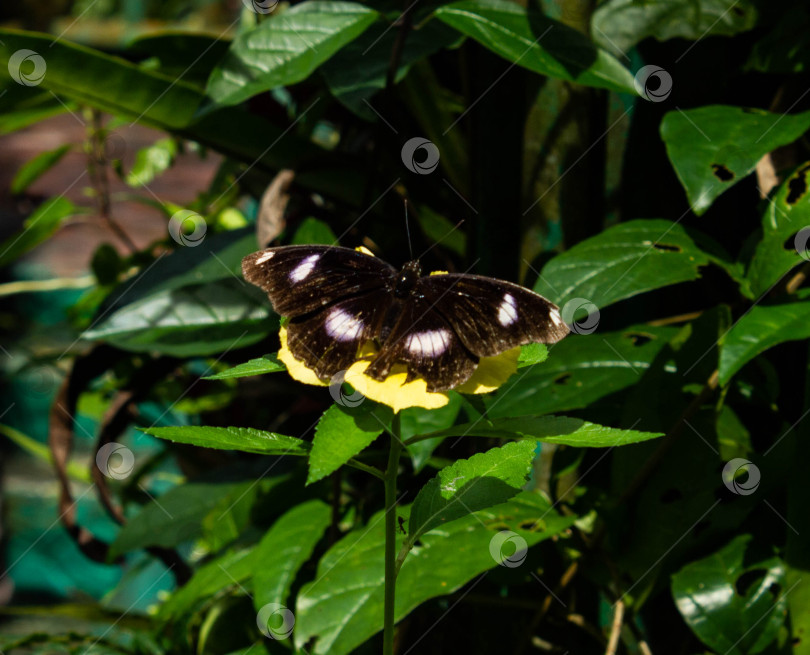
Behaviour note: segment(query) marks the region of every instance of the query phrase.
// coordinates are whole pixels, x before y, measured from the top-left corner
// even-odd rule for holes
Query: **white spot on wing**
[[[267,252],[262,255],[256,259],[255,264],[261,264],[269,260],[273,257],[275,253],[271,251],[272,252]]]
[[[502,326],[507,326],[512,324],[517,321],[518,317],[517,302],[511,294],[506,293],[499,307],[498,314],[498,320]]]
[[[440,329],[414,333],[409,335],[405,345],[406,349],[414,354],[429,357],[437,357],[446,351],[450,345],[451,339],[451,334],[448,330]]]
[[[556,310],[551,310],[550,315],[551,322],[556,326],[560,326],[564,323],[558,311]]]
[[[310,275],[314,268],[317,262],[320,258],[320,254],[314,254],[305,258],[293,269],[289,275],[290,280],[294,283],[300,282]]]
[[[363,330],[363,323],[356,317],[342,309],[338,308],[333,308],[329,313],[325,322],[325,327],[327,334],[338,341],[352,341],[357,339],[361,334]]]

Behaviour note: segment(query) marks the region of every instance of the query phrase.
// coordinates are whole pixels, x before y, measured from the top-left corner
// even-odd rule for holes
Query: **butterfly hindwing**
[[[396,269],[380,259],[351,249],[333,246],[303,245],[270,248],[248,255],[243,259],[242,268],[246,280],[260,287],[267,293],[275,311],[282,316],[294,317],[311,312],[345,298],[384,288],[397,273]]]
[[[516,284],[481,276],[457,274],[440,274],[420,278],[416,291],[444,317],[467,349],[479,357],[494,356],[519,345],[535,342],[548,344],[557,342],[569,333],[569,329],[562,319],[556,306],[544,298]]]
[[[462,384],[472,375],[479,361],[462,343],[448,321],[424,299],[417,296],[411,296],[402,305],[401,312],[389,335],[382,344],[380,351],[366,371],[367,375],[379,380],[385,379],[395,362],[405,362],[408,367],[407,382],[418,376],[427,381],[427,391],[442,391]]]
[[[377,290],[336,302],[328,306],[291,320],[287,325],[287,345],[294,357],[301,361],[321,379],[331,379],[336,373],[348,369],[356,360],[359,347],[379,333],[380,326],[393,299],[388,289]]]

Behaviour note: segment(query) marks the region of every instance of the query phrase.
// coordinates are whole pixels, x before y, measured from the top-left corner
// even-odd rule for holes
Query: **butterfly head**
[[[414,260],[406,263],[396,278],[396,282],[394,291],[394,295],[399,298],[404,298],[408,297],[414,288],[421,275],[421,266],[418,260]]]

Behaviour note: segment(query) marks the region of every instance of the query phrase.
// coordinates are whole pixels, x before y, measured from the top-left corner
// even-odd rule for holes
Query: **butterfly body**
[[[287,325],[287,344],[293,356],[326,381],[356,362],[359,349],[370,340],[379,347],[365,374],[377,380],[384,380],[397,362],[407,364],[409,380],[419,376],[427,381],[427,391],[442,391],[462,384],[472,375],[481,357],[490,357],[530,342],[554,343],[569,333],[555,304],[516,284],[481,276],[461,274],[422,275],[419,261],[407,262],[400,270],[371,255],[345,248],[313,245],[269,248],[243,258],[244,278],[266,291],[276,312],[290,319]]]

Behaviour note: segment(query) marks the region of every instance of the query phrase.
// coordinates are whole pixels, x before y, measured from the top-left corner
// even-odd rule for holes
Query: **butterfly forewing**
[[[479,357],[494,356],[519,345],[535,342],[548,344],[557,342],[569,333],[569,328],[563,321],[556,306],[551,302],[521,286],[500,280],[480,276],[456,274],[444,274],[423,277],[418,281],[417,292],[445,318],[468,350]]]
[[[242,266],[245,279],[267,292],[275,311],[282,316],[294,317],[311,312],[340,300],[377,289],[386,288],[397,273],[396,269],[378,258],[350,249],[332,246],[303,245],[269,248],[244,257]]]

